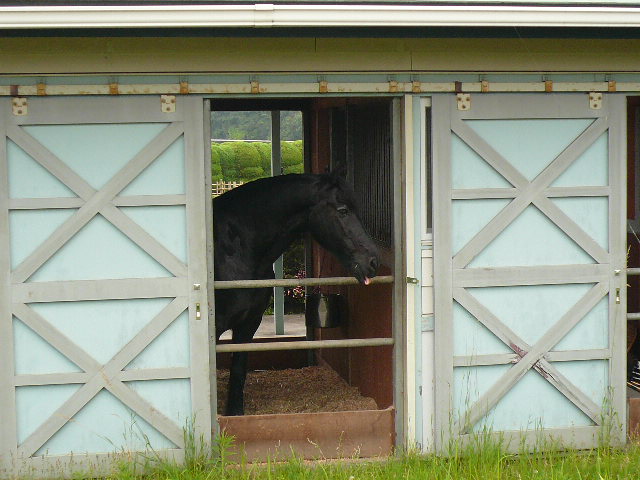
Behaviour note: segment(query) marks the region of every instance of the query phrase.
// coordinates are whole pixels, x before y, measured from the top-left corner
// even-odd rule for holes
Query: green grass
[[[574,479],[579,480],[640,479],[640,442],[632,442],[624,448],[617,449],[604,447],[586,451],[570,451],[547,453],[541,451],[518,454],[506,453],[500,444],[479,441],[464,449],[453,449],[450,457],[440,457],[412,452],[381,460],[355,460],[307,462],[295,457],[280,463],[251,464],[231,461],[228,456],[232,440],[223,436],[212,451],[199,448],[192,442],[190,448],[191,452],[183,465],[167,461],[151,456],[146,458],[143,466],[125,462],[107,479],[112,480],[199,480],[230,479],[264,480],[295,479],[323,480],[332,479],[351,480],[380,479],[496,480],[537,480]]]

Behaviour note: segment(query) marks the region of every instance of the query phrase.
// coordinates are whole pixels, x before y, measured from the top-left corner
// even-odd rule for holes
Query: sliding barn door
[[[118,98],[30,98],[23,109],[12,109],[11,99],[0,100],[0,457],[4,472],[31,472],[36,476],[80,469],[96,471],[114,461],[113,453],[129,454],[148,450],[181,458],[185,447],[184,428],[210,440],[205,223],[205,151],[203,102],[199,99],[178,98],[174,113],[163,113],[159,96]]]
[[[549,438],[567,446],[590,447],[602,441],[623,442],[625,420],[625,247],[624,226],[625,210],[623,133],[624,97],[606,96],[603,101],[591,106],[586,94],[508,95],[472,95],[470,107],[458,104],[454,95],[433,97],[435,308],[436,441],[442,451],[450,445],[449,441],[464,441],[481,432],[498,433],[514,450]]]

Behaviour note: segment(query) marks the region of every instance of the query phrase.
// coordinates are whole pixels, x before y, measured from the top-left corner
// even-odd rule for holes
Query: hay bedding
[[[245,414],[250,415],[263,414],[329,412],[378,409],[375,401],[371,398],[362,396],[356,387],[351,387],[334,371],[328,368],[315,366],[298,369],[249,371],[245,387]],[[225,409],[229,374],[229,370],[218,370],[218,411],[221,415]]]

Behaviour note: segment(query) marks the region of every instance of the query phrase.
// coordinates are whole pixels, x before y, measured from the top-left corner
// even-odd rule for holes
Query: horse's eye
[[[340,206],[336,208],[338,212],[341,216],[345,216],[349,214],[349,209],[345,206]]]

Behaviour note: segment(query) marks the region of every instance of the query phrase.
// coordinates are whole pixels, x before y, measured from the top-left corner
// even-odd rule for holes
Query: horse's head
[[[310,211],[309,218],[309,230],[315,240],[337,257],[340,261],[359,282],[366,285],[370,284],[370,279],[376,275],[379,264],[379,254],[375,244],[364,229],[358,216],[354,192],[337,170],[329,174],[320,175],[317,191],[317,201]]]

